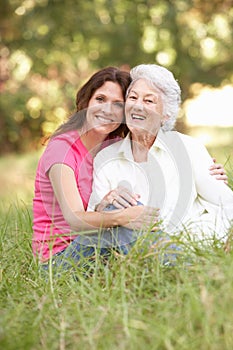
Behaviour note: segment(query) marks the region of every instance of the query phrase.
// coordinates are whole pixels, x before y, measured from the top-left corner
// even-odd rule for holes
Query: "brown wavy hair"
[[[86,118],[86,112],[89,102],[95,91],[101,87],[105,82],[110,81],[114,83],[118,83],[121,88],[124,99],[126,94],[127,89],[131,81],[130,74],[115,67],[107,67],[98,71],[94,74],[91,77],[78,91],[76,97],[76,112],[70,116],[68,120],[57,129],[51,137],[73,130],[80,129],[84,125]],[[128,129],[124,121],[118,128],[109,134],[109,138],[113,138],[117,136],[124,137],[128,133]]]

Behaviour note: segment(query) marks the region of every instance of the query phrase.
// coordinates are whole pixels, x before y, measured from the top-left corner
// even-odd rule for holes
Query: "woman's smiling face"
[[[106,135],[118,128],[122,122],[124,117],[124,97],[122,93],[122,90],[119,84],[111,81],[106,81],[101,87],[96,90],[89,101],[87,110],[86,119],[86,125],[89,130],[94,129],[99,133]]]
[[[127,96],[126,101],[125,107],[126,121],[127,125],[132,133],[148,133],[152,134],[156,136],[158,132],[162,122],[167,119],[163,115],[163,107],[162,92],[158,89],[153,88],[149,81],[142,79],[138,79],[131,87]]]

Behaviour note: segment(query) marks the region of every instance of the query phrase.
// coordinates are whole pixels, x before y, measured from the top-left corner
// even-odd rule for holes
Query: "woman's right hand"
[[[157,225],[159,221],[159,217],[160,213],[159,209],[141,205],[137,205],[139,206],[132,206],[124,210],[124,214],[129,218],[129,222],[126,224],[122,226],[124,226],[130,229],[136,230],[145,229],[145,230],[150,229],[150,231],[157,230]]]
[[[224,183],[228,185],[228,177],[224,168],[222,164],[218,163],[216,163],[216,159],[214,157],[213,160],[214,163],[209,167],[210,175],[215,176],[216,179],[224,181]]]

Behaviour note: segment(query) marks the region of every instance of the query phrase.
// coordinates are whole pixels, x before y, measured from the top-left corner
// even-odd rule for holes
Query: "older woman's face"
[[[161,122],[165,119],[163,116],[163,105],[161,93],[160,91],[152,87],[148,81],[144,79],[138,79],[132,86],[126,99],[125,110],[126,118],[126,122],[129,128],[132,133],[143,133],[148,132],[156,136],[161,125]]]

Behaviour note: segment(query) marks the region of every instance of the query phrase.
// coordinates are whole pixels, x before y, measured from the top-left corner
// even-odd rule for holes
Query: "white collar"
[[[121,157],[123,157],[130,160],[134,160],[132,152],[130,134],[130,132],[129,132],[122,142],[118,150],[118,155]],[[166,133],[168,132],[164,132],[161,128],[158,133],[154,142],[149,151],[154,150],[158,151],[160,150],[167,151],[167,148],[164,141],[166,137]]]

